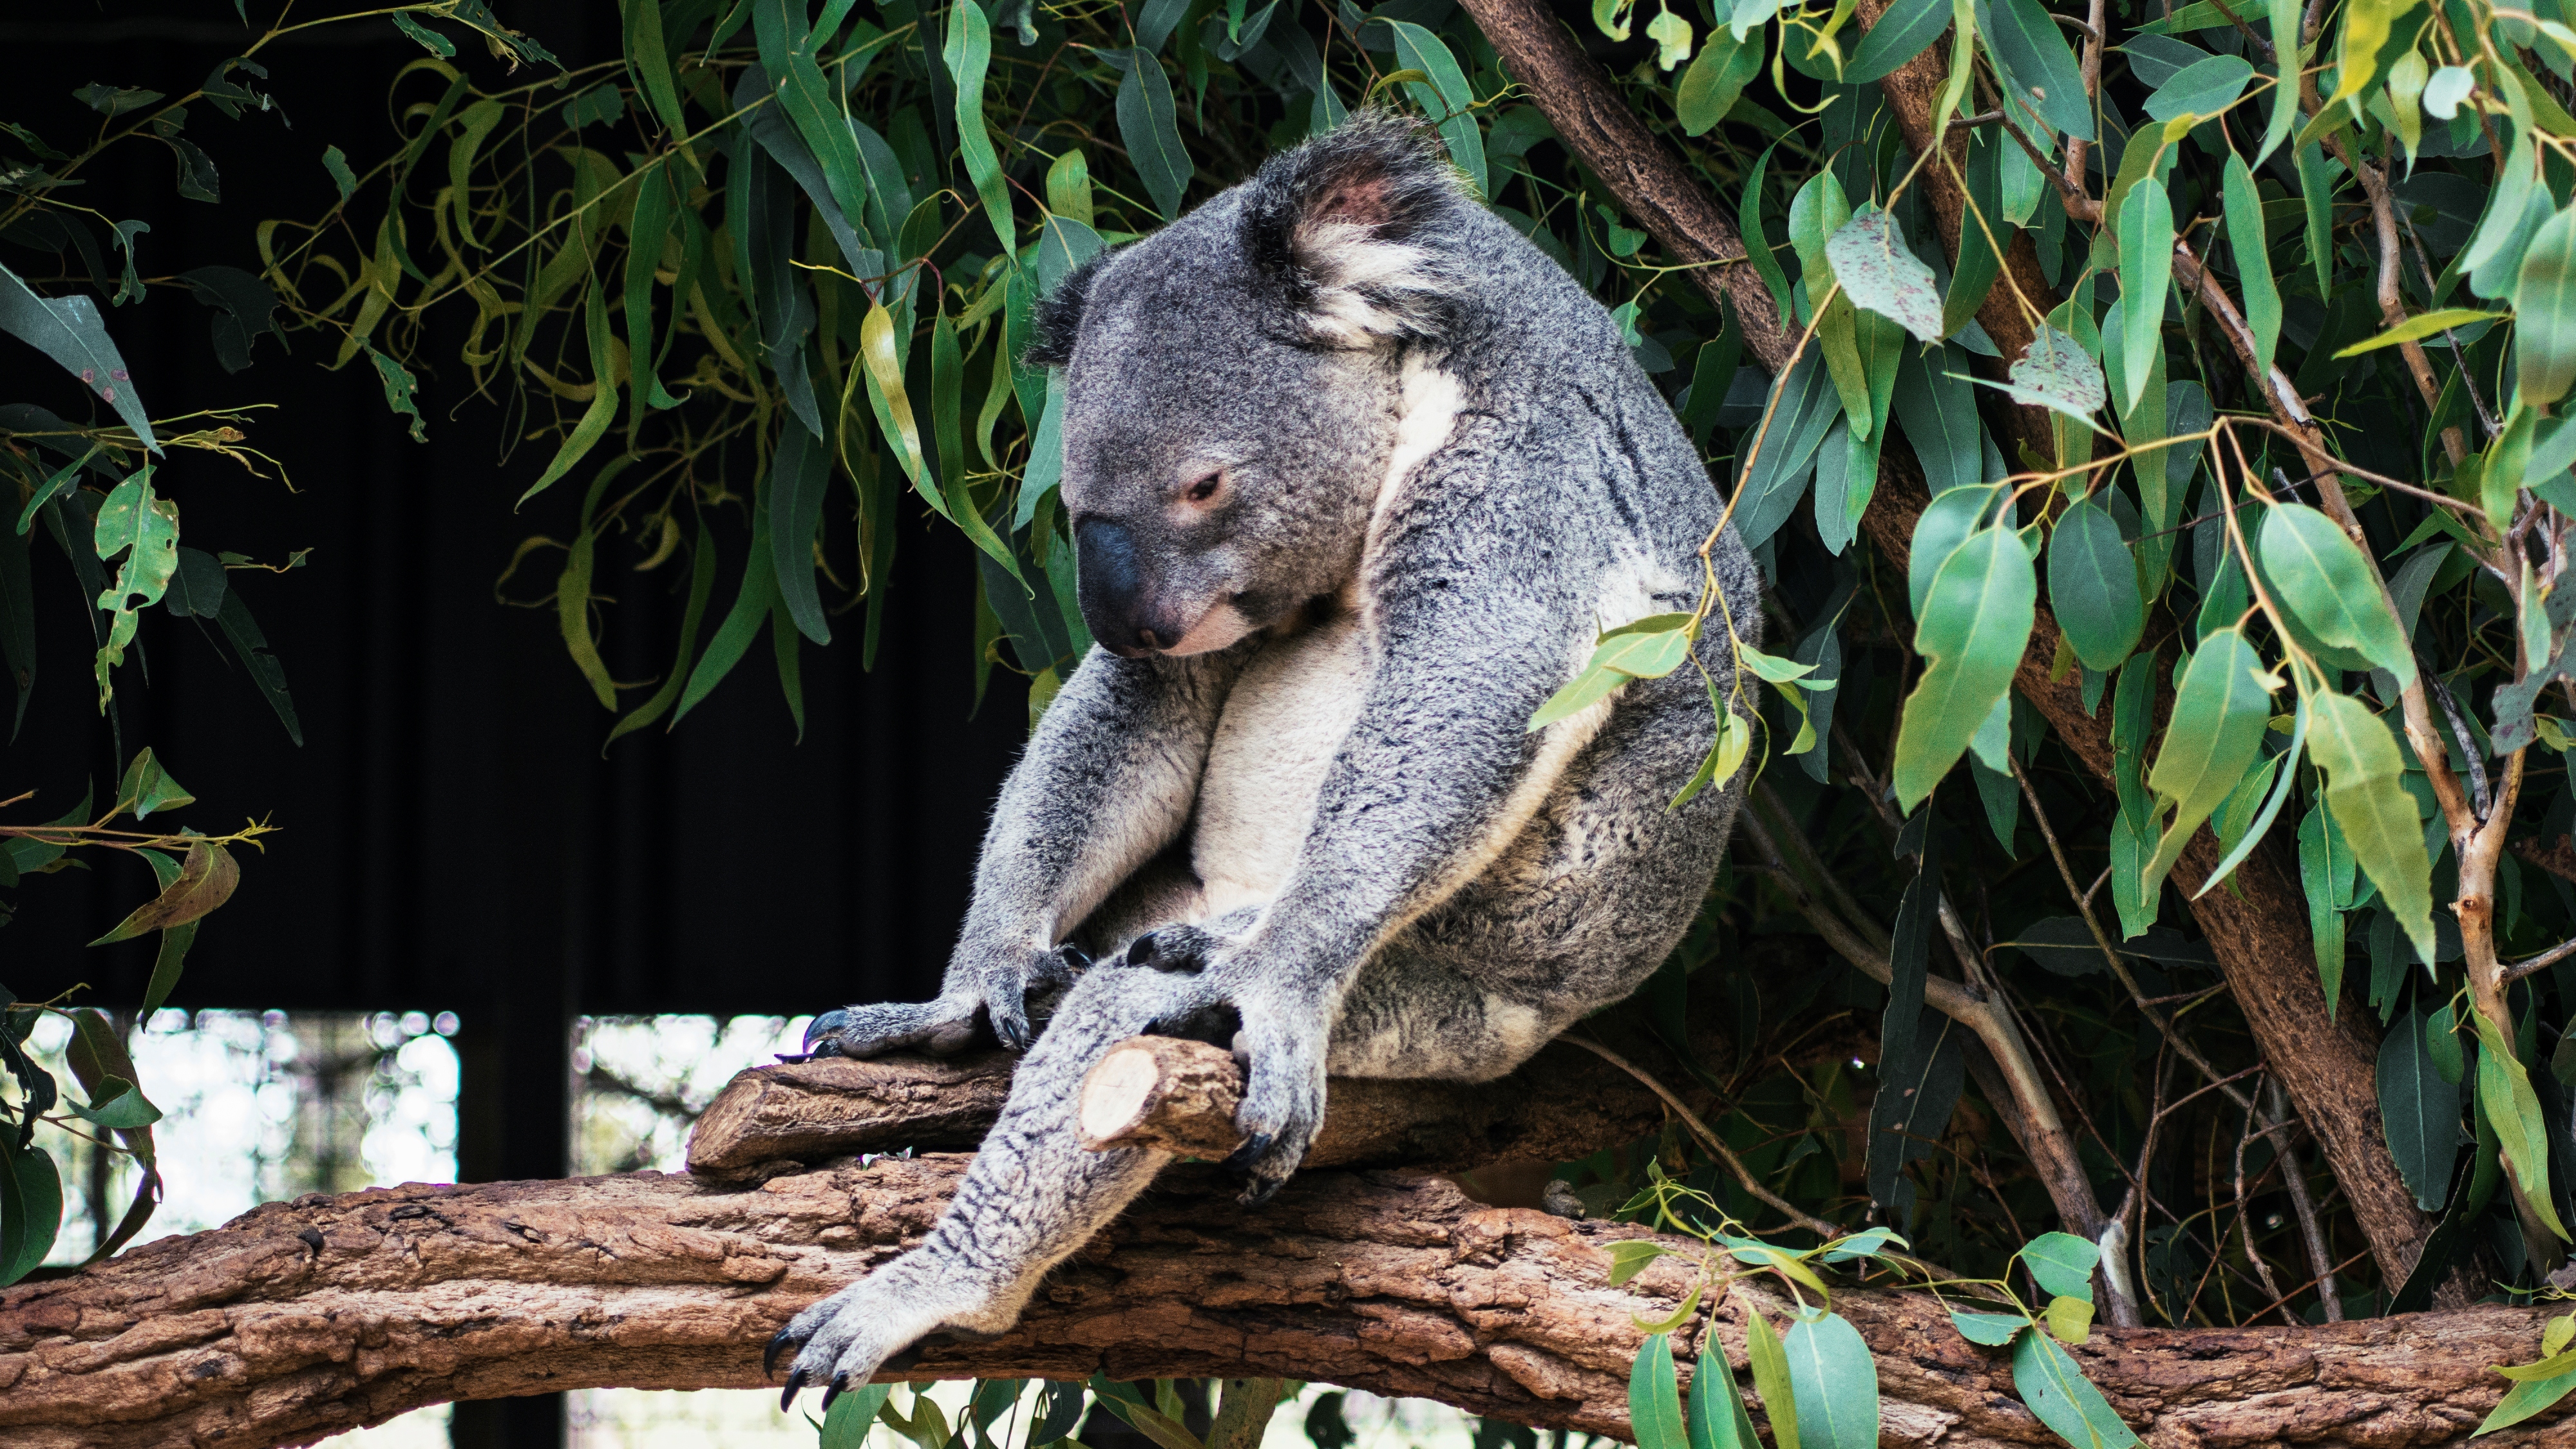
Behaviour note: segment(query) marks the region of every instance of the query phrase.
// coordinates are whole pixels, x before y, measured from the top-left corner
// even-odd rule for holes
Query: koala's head
[[[1256,175],[1141,242],[1095,259],[1063,280],[1042,306],[1031,364],[1067,366],[1062,495],[1075,529],[1082,613],[1096,640],[1120,655],[1199,653],[1224,647],[1341,588],[1354,572],[1397,434],[1401,347],[1440,334],[1453,308],[1454,274],[1434,243],[1447,217],[1468,203],[1436,141],[1401,120],[1369,115],[1267,162]]]

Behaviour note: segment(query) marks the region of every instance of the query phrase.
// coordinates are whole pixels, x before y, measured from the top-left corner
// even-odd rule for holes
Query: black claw
[[[1274,1139],[1274,1134],[1263,1132],[1254,1132],[1237,1149],[1224,1160],[1224,1166],[1238,1172],[1250,1172],[1255,1164],[1268,1150]]]
[[[768,1343],[764,1350],[763,1359],[764,1379],[775,1378],[775,1361],[782,1351],[794,1346],[796,1342],[791,1336],[793,1325],[780,1329]]]
[[[790,1411],[797,1395],[806,1382],[805,1370],[794,1367],[787,1378],[780,1403],[780,1409],[782,1413]]]
[[[837,1374],[826,1387],[819,1406],[823,1413],[828,1414],[834,1401],[845,1391],[847,1380],[845,1374]]]
[[[818,1049],[818,1042],[829,1037],[847,1025],[850,1018],[848,1009],[835,1009],[818,1015],[809,1025],[803,1036],[803,1047],[808,1054],[819,1055],[829,1054],[830,1049],[828,1045]]]

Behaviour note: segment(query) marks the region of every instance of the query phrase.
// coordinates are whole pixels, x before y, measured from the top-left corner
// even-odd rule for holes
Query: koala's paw
[[[894,1003],[852,1006],[823,1012],[810,1023],[804,1035],[802,1060],[836,1056],[864,1058],[915,1048],[945,1056],[963,1050],[975,1040],[976,1002],[945,997],[926,1003]]]
[[[763,1354],[764,1375],[774,1373],[778,1359],[790,1349],[797,1350],[782,1392],[781,1411],[789,1410],[802,1387],[823,1385],[825,1411],[841,1392],[864,1386],[880,1368],[907,1368],[918,1356],[917,1342],[937,1326],[936,1317],[883,1285],[880,1275],[870,1277],[806,1308],[771,1339]]]
[[[1242,1023],[1231,1044],[1237,1057],[1246,1062],[1246,1084],[1236,1120],[1244,1141],[1225,1163],[1248,1179],[1240,1200],[1249,1207],[1268,1201],[1299,1167],[1322,1124],[1326,1101],[1326,1062],[1329,1033],[1328,1014],[1322,1005],[1287,999],[1272,989],[1227,993]]]
[[[860,1005],[824,1012],[809,1025],[803,1043],[806,1058],[833,1056],[864,1058],[913,1048],[946,1057],[977,1043],[979,1015],[1003,1047],[1024,1052],[1033,1037],[1027,1003],[1032,993],[1051,992],[1067,984],[1090,963],[1078,949],[1068,946],[996,963],[969,989],[945,993],[931,1002]]]

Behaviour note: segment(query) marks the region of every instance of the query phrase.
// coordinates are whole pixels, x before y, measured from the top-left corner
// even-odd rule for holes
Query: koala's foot
[[[1236,1120],[1245,1142],[1225,1163],[1249,1179],[1240,1200],[1249,1207],[1269,1200],[1298,1168],[1321,1125],[1325,1102],[1325,1065],[1329,1036],[1328,1009],[1263,978],[1236,943],[1192,926],[1163,927],[1134,940],[1121,964],[1200,978],[1189,1009],[1164,1012],[1147,1029],[1150,1034],[1184,1037],[1230,1047],[1246,1065],[1246,1086]]]
[[[979,1322],[975,1308],[919,1281],[921,1274],[904,1272],[901,1261],[801,1311],[771,1339],[763,1354],[764,1375],[773,1374],[780,1357],[791,1349],[797,1350],[784,1385],[780,1410],[789,1408],[802,1387],[823,1385],[825,1409],[840,1393],[865,1385],[881,1368],[908,1368],[918,1359],[921,1340],[944,1332],[980,1337],[996,1330]]]
[[[806,1029],[802,1059],[835,1056],[865,1058],[914,1048],[945,1057],[966,1050],[979,1040],[979,1017],[1004,1048],[1025,1051],[1032,1038],[1027,1002],[1031,993],[1052,991],[1067,984],[1091,963],[1079,949],[1067,946],[991,970],[975,990],[946,993],[930,1002],[855,1005],[821,1013]]]

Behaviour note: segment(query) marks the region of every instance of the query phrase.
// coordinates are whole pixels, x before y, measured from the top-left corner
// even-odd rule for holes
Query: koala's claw
[[[827,1415],[833,1403],[847,1388],[847,1376],[844,1374],[835,1376],[825,1389],[819,1407]]]
[[[765,1347],[762,1360],[765,1379],[774,1378],[776,1361],[782,1352],[797,1345],[799,1341],[793,1334],[792,1325],[781,1328],[772,1338]]]
[[[795,1399],[807,1380],[805,1370],[800,1367],[791,1369],[784,1387],[780,1403],[780,1412],[784,1413],[791,1410]]]
[[[1223,1166],[1238,1173],[1250,1175],[1256,1163],[1268,1150],[1274,1139],[1274,1135],[1266,1132],[1256,1132],[1249,1135],[1238,1148],[1223,1161]]]

